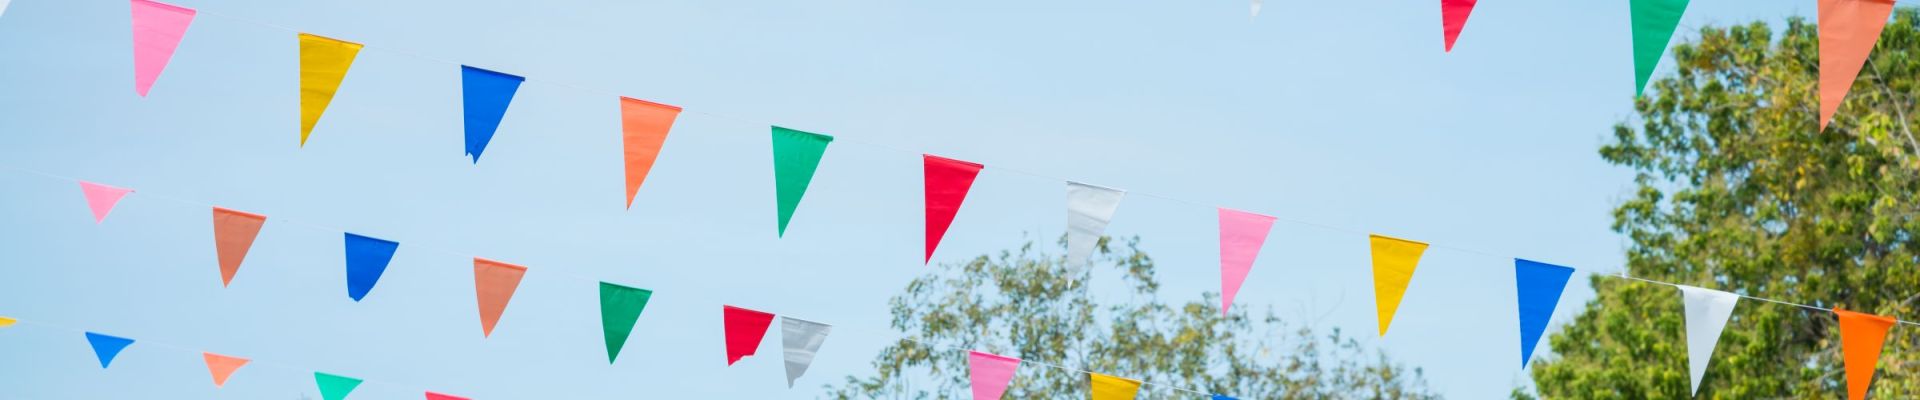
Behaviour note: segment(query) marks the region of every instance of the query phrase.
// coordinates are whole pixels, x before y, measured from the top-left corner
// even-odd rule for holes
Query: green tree
[[[1614,228],[1628,237],[1627,271],[1631,275],[1828,308],[1839,308],[1915,319],[1914,302],[1920,298],[1920,196],[1920,141],[1914,137],[1916,85],[1920,85],[1920,11],[1902,7],[1887,28],[1831,126],[1821,131],[1818,121],[1818,34],[1815,26],[1795,17],[1778,34],[1763,23],[1701,29],[1697,39],[1673,47],[1675,75],[1657,81],[1649,95],[1635,101],[1640,126],[1615,125],[1614,140],[1599,151],[1606,161],[1635,170],[1637,191],[1614,210]],[[1596,276],[1590,282],[1599,296],[1549,340],[1556,356],[1534,363],[1531,374],[1543,398],[1637,399],[1690,397],[1682,309],[1677,291],[1671,287]],[[1846,385],[1835,318],[1828,312],[1751,300],[1740,303],[1722,338],[1697,398],[1844,398]],[[1889,335],[1872,398],[1920,399],[1920,334],[1910,326],[1900,326]]]
[[[1154,260],[1138,249],[1137,237],[1115,252],[1106,238],[1098,245],[1094,265],[1111,267],[1124,276],[1131,298],[1124,303],[1102,304],[1088,294],[1086,285],[1070,285],[1071,273],[1063,258],[1035,250],[1033,243],[993,256],[983,255],[959,264],[945,264],[908,284],[905,292],[891,299],[892,326],[905,336],[875,357],[876,374],[866,378],[850,377],[830,395],[840,399],[970,399],[966,348],[1027,359],[1014,378],[1005,398],[1085,399],[1088,395],[1088,375],[1074,371],[1092,371],[1151,382],[1142,389],[1141,398],[1204,398],[1202,394],[1182,392],[1175,388],[1200,390],[1248,399],[1316,399],[1339,398],[1396,399],[1438,398],[1429,393],[1418,368],[1410,371],[1377,354],[1370,356],[1355,339],[1334,330],[1320,335],[1305,327],[1290,327],[1269,310],[1263,318],[1253,319],[1239,306],[1222,318],[1217,293],[1204,293],[1199,300],[1172,306],[1159,301]]]

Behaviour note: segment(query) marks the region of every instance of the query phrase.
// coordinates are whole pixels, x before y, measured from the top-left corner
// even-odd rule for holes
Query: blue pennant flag
[[[1522,368],[1525,368],[1537,343],[1547,327],[1565,287],[1574,271],[1572,268],[1515,258],[1515,267],[1521,340]]]
[[[462,70],[465,140],[465,150],[475,164],[490,141],[501,122],[508,107],[516,91],[525,78],[508,74],[463,65]]]
[[[383,274],[397,249],[398,243],[345,232],[345,247],[347,274],[348,294],[355,301],[359,301],[367,295]]]
[[[1216,395],[1212,395],[1212,400],[1238,400],[1235,398],[1229,396],[1214,394]]]
[[[85,335],[96,355],[103,369],[108,367],[115,357],[123,350],[134,342],[134,340],[120,337],[90,332],[86,332]]]

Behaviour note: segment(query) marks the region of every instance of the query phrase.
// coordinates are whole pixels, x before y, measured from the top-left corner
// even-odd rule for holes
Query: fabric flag
[[[1006,390],[1021,361],[1020,359],[975,351],[969,351],[969,366],[970,384],[974,400],[997,400],[1001,398]]]
[[[1215,394],[1211,396],[1212,400],[1238,400],[1235,398],[1228,396]]]
[[[1690,0],[1631,0],[1630,6],[1633,29],[1634,55],[1636,74],[1636,96],[1642,94],[1651,75],[1657,66],[1669,43]]]
[[[5,11],[11,0],[0,0],[0,16],[3,16]]]
[[[244,212],[215,206],[212,210],[212,218],[217,257],[224,286],[229,285],[250,249],[266,219],[263,215]]]
[[[18,320],[14,318],[8,317],[0,316],[0,328],[10,327],[18,322]]]
[[[361,300],[367,295],[383,274],[397,249],[399,243],[345,232],[346,273],[348,294],[356,302]]]
[[[340,400],[344,399],[358,386],[364,381],[360,379],[319,372],[315,372],[314,376],[323,400]]]
[[[135,70],[135,88],[138,95],[145,97],[170,60],[196,13],[193,9],[146,0],[131,0],[133,45]]]
[[[622,133],[624,152],[627,199],[627,207],[630,208],[637,192],[650,171],[677,116],[682,111],[679,107],[624,97],[620,97],[620,103],[622,118]]]
[[[1088,260],[1125,194],[1122,190],[1069,181],[1067,185],[1067,217],[1068,265],[1072,275],[1077,277],[1088,265]]]
[[[1420,242],[1384,236],[1375,234],[1369,236],[1373,269],[1374,283],[1379,331],[1382,337],[1386,334],[1409,285],[1418,263],[1428,244]]]
[[[470,398],[445,394],[428,391],[424,393],[427,400],[471,400]]]
[[[121,199],[133,190],[83,181],[79,181],[84,196],[91,211],[96,219],[97,224],[103,222],[108,215]]]
[[[250,360],[245,358],[233,357],[207,352],[203,352],[203,357],[212,378],[214,384],[218,387],[223,387],[228,378],[238,369],[247,364]]]
[[[1857,400],[1866,399],[1884,343],[1890,328],[1898,322],[1894,318],[1848,311],[1837,308],[1833,310],[1838,320],[1844,364],[1849,395],[1848,399]]]
[[[789,388],[793,387],[795,381],[803,375],[815,357],[819,349],[831,331],[830,325],[782,316],[783,332],[783,356]]]
[[[110,363],[128,346],[135,342],[131,339],[92,332],[84,332],[86,337],[103,369],[109,367]]]
[[[1269,216],[1219,207],[1220,251],[1220,263],[1222,298],[1222,315],[1225,316],[1254,263],[1256,258],[1277,218]]]
[[[1515,259],[1515,267],[1522,356],[1522,368],[1526,367],[1539,340],[1546,329],[1564,289],[1574,270],[1567,267],[1542,263],[1521,259]]]
[[[1689,364],[1691,376],[1691,393],[1696,394],[1725,326],[1741,297],[1731,293],[1683,285],[1674,285],[1681,291],[1686,320],[1686,334]]]
[[[483,331],[483,337],[488,337],[503,313],[527,270],[528,267],[475,257],[474,262],[474,275],[478,308]]]
[[[834,139],[830,136],[812,133],[775,126],[772,129],[772,146],[774,158],[778,208],[779,236],[783,237],[790,220],[816,171],[828,144]]]
[[[363,45],[300,32],[298,36],[300,47],[300,76],[302,124],[300,142],[302,147],[334,96]]]
[[[1838,110],[1875,45],[1895,4],[1895,0],[1818,0],[1818,19],[1820,59],[1819,81],[1820,101],[1820,125],[1823,130]]]
[[[925,190],[925,215],[926,221],[925,244],[925,258],[922,263],[930,262],[931,256],[954,219],[979,171],[984,167],[980,164],[923,154],[923,167]]]
[[[742,358],[754,355],[774,317],[773,314],[731,306],[723,306],[723,324],[727,363],[729,367]]]
[[[1478,0],[1441,0],[1445,46],[1445,51],[1450,52],[1458,36],[1464,27],[1470,14]]]
[[[600,282],[600,297],[603,332],[610,365],[614,362],[632,332],[637,320],[651,297],[653,291],[604,282]]]
[[[502,120],[517,89],[525,79],[519,76],[468,66],[462,64],[463,99],[466,155],[470,155],[475,164],[490,141]]]
[[[1141,386],[1141,381],[1090,372],[1091,400],[1128,400],[1135,399]]]

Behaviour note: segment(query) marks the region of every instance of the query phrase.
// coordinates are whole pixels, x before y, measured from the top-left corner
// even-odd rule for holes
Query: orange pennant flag
[[[483,329],[483,336],[488,337],[504,311],[527,269],[523,266],[505,263],[476,257],[474,261],[474,273],[479,313]]]
[[[682,110],[678,107],[625,97],[621,97],[622,122],[627,198],[627,206],[630,208],[637,192],[652,167],[677,116]]]
[[[1820,125],[1823,130],[1828,125],[1842,103],[1871,52],[1884,27],[1895,4],[1895,0],[1818,0],[1818,19],[1820,59],[1819,79],[1820,107]]]
[[[216,387],[223,387],[226,380],[239,368],[247,364],[250,360],[242,358],[228,356],[207,352],[203,352],[203,356]]]
[[[213,221],[218,261],[222,276],[223,286],[229,285],[266,220],[265,216],[218,207],[213,207]]]
[[[1849,399],[1861,400],[1866,398],[1888,331],[1898,321],[1894,318],[1847,311],[1837,308],[1832,311],[1837,315],[1842,343],[1843,358],[1848,387]]]

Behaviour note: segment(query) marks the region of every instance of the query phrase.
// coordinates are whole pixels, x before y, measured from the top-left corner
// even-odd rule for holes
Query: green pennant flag
[[[1690,0],[1631,0],[1631,20],[1633,27],[1633,34],[1636,75],[1636,96],[1642,94],[1651,75],[1657,66]]]
[[[830,136],[800,131],[776,126],[772,126],[772,141],[775,169],[779,218],[779,235],[783,237],[789,222],[802,197],[807,189],[828,144],[834,139]]]
[[[347,377],[319,372],[315,372],[314,376],[322,397],[325,400],[341,400],[346,398],[356,387],[362,383],[361,379]]]
[[[636,288],[604,282],[600,282],[600,299],[604,336],[610,364],[615,360],[630,335],[637,320],[653,293],[649,290]]]

